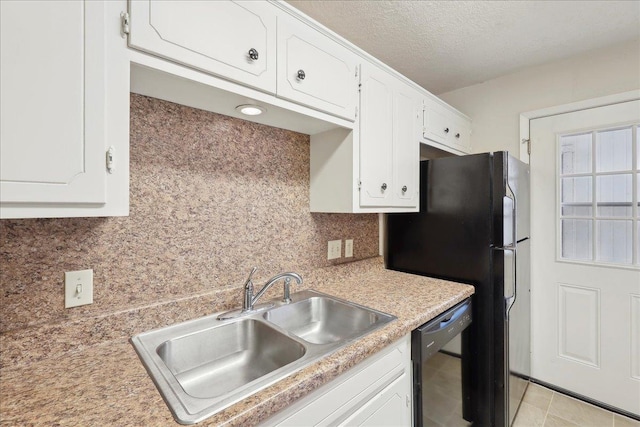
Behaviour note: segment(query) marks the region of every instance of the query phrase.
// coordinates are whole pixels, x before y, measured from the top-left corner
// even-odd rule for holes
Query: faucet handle
[[[257,271],[257,267],[253,267],[247,278],[245,282],[245,287],[250,284],[252,284],[252,278],[253,274]]]

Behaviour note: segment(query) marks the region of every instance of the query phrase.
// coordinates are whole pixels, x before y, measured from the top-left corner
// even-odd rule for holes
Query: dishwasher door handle
[[[443,314],[422,326],[417,329],[424,334],[431,334],[439,332],[445,329],[450,325],[462,317],[467,312],[470,310],[471,301],[467,300],[458,306]],[[470,312],[468,317],[470,320]]]

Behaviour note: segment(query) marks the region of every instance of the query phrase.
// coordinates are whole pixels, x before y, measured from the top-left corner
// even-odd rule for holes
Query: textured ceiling
[[[633,40],[640,40],[640,0],[578,1],[559,0],[537,1],[342,1],[309,1],[289,0],[290,4],[432,92],[438,94],[478,83],[528,67],[558,60],[595,49]]]

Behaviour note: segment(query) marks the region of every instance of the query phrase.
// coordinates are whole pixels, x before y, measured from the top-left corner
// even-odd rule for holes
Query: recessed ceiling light
[[[267,112],[265,108],[261,106],[249,104],[243,104],[245,105],[240,105],[236,107],[236,110],[241,113],[245,115],[253,116],[263,114],[261,113]]]

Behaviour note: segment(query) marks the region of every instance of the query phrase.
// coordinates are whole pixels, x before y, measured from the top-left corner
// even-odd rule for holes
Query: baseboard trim
[[[599,401],[590,398],[543,381],[534,378],[530,378],[531,382],[545,387],[568,396],[569,396],[606,410],[635,420],[640,422],[640,415],[635,414]]]

